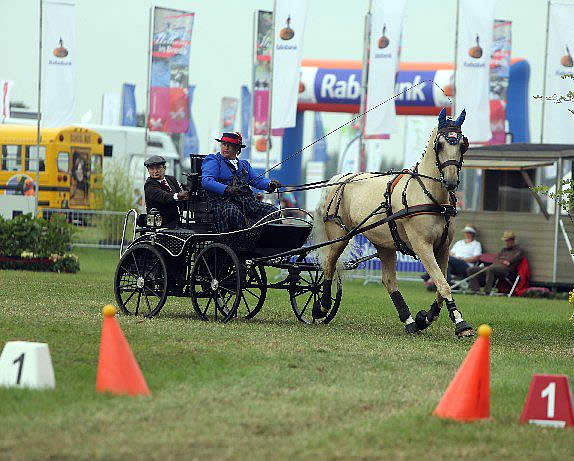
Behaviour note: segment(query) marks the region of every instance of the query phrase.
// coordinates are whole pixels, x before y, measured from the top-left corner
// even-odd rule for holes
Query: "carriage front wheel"
[[[213,243],[208,245],[198,253],[190,277],[191,300],[194,309],[202,319],[208,319],[208,312],[213,309],[215,319],[226,322],[236,315],[241,298],[241,282],[240,263],[234,251],[226,245],[219,243]]]
[[[117,267],[114,280],[114,291],[117,303],[124,314],[129,315],[139,315],[147,317],[152,317],[158,314],[162,308],[167,298],[167,267],[163,255],[151,245],[141,244],[130,248],[123,254]]]
[[[322,270],[312,269],[308,269],[300,272],[298,281],[292,282],[289,288],[290,302],[295,315],[299,321],[309,324],[314,323],[329,323],[335,316],[340,305],[342,294],[342,284],[340,278],[337,278],[331,289],[331,307],[326,317],[314,321],[312,315],[313,303],[320,302],[324,290],[323,286],[324,274]]]

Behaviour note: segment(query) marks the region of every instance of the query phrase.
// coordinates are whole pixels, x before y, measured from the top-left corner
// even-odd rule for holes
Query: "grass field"
[[[82,271],[76,275],[6,271],[0,271],[0,347],[8,340],[29,340],[49,343],[58,387],[50,392],[0,388],[0,459],[413,459],[476,459],[567,459],[573,457],[574,431],[520,425],[518,421],[533,373],[561,373],[574,377],[574,327],[567,322],[571,311],[566,301],[460,296],[455,298],[470,324],[490,323],[494,330],[491,340],[491,418],[486,421],[462,424],[437,418],[430,415],[474,341],[456,339],[444,308],[440,320],[421,336],[407,338],[383,286],[345,281],[342,306],[332,325],[305,326],[295,320],[286,293],[271,291],[262,312],[252,321],[236,321],[224,325],[188,317],[192,310],[190,300],[170,298],[158,318],[145,320],[117,316],[153,394],[150,398],[119,397],[95,393],[95,383],[103,305],[113,301],[112,279],[117,259],[117,251],[79,250]],[[401,283],[403,293],[413,312],[429,306],[433,296],[418,283]]]

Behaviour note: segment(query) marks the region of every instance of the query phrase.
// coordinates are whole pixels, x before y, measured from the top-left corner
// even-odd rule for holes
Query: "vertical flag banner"
[[[366,114],[365,131],[365,138],[373,137],[377,138],[384,134],[394,133],[396,126],[396,113],[394,101],[375,107],[395,94],[395,76],[398,69],[401,32],[406,0],[373,0],[371,15],[371,29],[366,110],[372,110]]]
[[[10,106],[11,94],[13,85],[13,81],[4,80],[0,80],[0,116],[3,122],[6,118],[10,117]]]
[[[323,123],[322,118],[320,112],[314,112],[314,139],[315,143],[313,146],[313,161],[322,162],[327,162],[328,158],[327,151],[327,144],[326,139],[322,137],[325,135]]]
[[[271,119],[272,129],[294,127],[296,123],[296,113],[299,88],[303,38],[308,7],[308,0],[276,0],[274,42],[272,73],[273,84],[272,89]]]
[[[490,90],[489,76],[492,47],[495,0],[485,0],[478,2],[474,0],[459,0],[459,15],[455,79],[455,97],[456,117],[465,108],[466,114],[464,131],[470,142],[475,143],[486,143],[491,139],[489,94]]]
[[[116,93],[104,93],[102,101],[102,125],[111,125],[115,126],[120,125],[120,95]]]
[[[194,13],[155,7],[153,13],[153,26],[151,66],[151,85],[149,99],[149,129],[153,131],[161,131],[175,133],[187,133],[189,122],[188,84],[189,78],[189,60]]]
[[[251,115],[251,95],[249,89],[246,85],[242,85],[241,88],[241,133],[243,137],[243,141],[246,146],[244,149],[246,159],[250,157],[251,145],[250,127]]]
[[[189,86],[188,89],[189,111],[190,116],[188,130],[184,137],[184,144],[183,155],[188,156],[191,154],[195,154],[199,153],[199,140],[194,122],[193,123],[192,110],[193,96],[194,94],[195,86]]]
[[[509,81],[511,50],[511,21],[495,20],[493,28],[493,43],[490,64],[490,120],[492,135],[489,144],[504,144],[506,137],[505,128],[507,93]]]
[[[124,83],[122,89],[122,108],[121,125],[126,126],[131,126],[135,127],[137,122],[136,117],[136,108],[135,89],[135,85],[133,84]]]
[[[42,90],[42,126],[53,127],[69,124],[73,122],[76,103],[76,37],[75,28],[76,24],[75,11],[75,4],[62,1],[43,0],[43,28],[44,32],[43,43],[42,71],[43,75]]]
[[[545,91],[543,130],[543,142],[550,143],[560,143],[569,144],[574,143],[573,114],[569,110],[574,111],[574,98],[566,96],[572,90],[574,80],[564,76],[574,74],[574,62],[572,54],[574,50],[574,28],[571,23],[574,16],[574,4],[569,4],[558,2],[550,2],[547,53],[547,67],[545,71],[546,84]]]
[[[238,105],[238,99],[230,97],[223,97],[221,101],[220,122],[220,127],[221,131],[233,131],[235,126],[235,122]]]
[[[272,38],[272,27],[273,17],[272,12],[259,10],[256,17],[255,60],[253,72],[254,106],[253,110],[254,124],[254,135],[259,136],[266,136],[268,128],[269,102],[269,93],[271,81],[270,66]]]

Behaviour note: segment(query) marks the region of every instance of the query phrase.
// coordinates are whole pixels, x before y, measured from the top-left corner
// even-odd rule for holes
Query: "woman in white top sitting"
[[[462,277],[462,278],[466,277],[468,268],[478,261],[482,252],[482,246],[475,238],[477,230],[468,224],[463,230],[465,238],[456,242],[451,249],[448,262],[447,279],[448,283],[452,284],[452,276]],[[423,280],[428,281],[430,276],[426,273],[421,276]]]

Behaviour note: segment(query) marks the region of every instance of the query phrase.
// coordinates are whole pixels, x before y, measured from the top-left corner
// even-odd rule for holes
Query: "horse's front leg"
[[[404,299],[397,286],[396,279],[396,249],[385,249],[381,247],[376,247],[381,261],[381,272],[382,282],[387,290],[396,309],[400,320],[404,324],[406,332],[410,334],[416,334],[419,330]]]
[[[449,313],[450,320],[455,324],[455,334],[459,337],[468,336],[472,336],[474,332],[471,326],[463,319],[462,314],[456,305],[451,293],[450,287],[445,277],[448,260],[448,248],[445,248],[436,259],[431,245],[427,243],[415,242],[411,241],[414,250],[421,260],[427,271],[437,287],[437,297],[430,309],[426,314],[422,311],[417,314],[416,321],[418,327],[424,329],[438,317],[443,298]],[[440,262],[440,267],[437,258]]]

